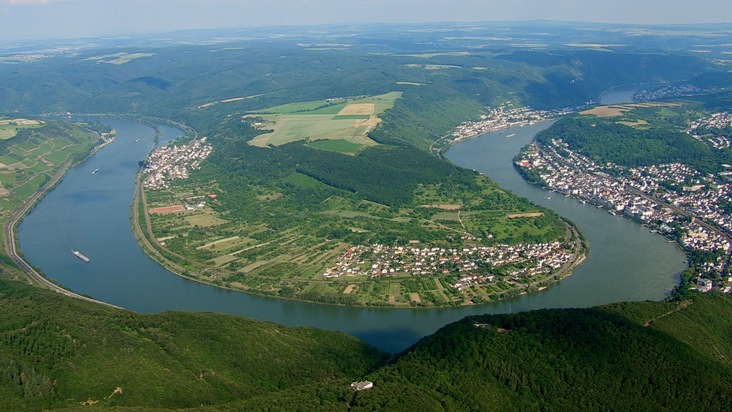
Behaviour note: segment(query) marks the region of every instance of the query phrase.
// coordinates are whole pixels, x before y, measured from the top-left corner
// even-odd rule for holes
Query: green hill
[[[732,297],[719,295],[697,295],[680,302],[651,302],[623,303],[596,308],[543,310],[523,313],[469,317],[445,327],[383,364],[385,354],[341,333],[280,326],[234,316],[205,313],[170,313],[143,315],[73,300],[14,282],[0,281],[0,404],[3,410],[87,410],[89,401],[99,410],[311,410],[666,410],[724,410],[732,401],[729,383],[732,379],[732,344],[728,320],[732,315]],[[373,389],[355,393],[348,388],[350,381],[365,378],[375,383]]]
[[[0,286],[0,410],[35,410],[80,406],[85,402],[101,406],[122,406],[178,408],[215,404],[251,398],[269,393],[336,380],[346,385],[372,368],[385,356],[382,352],[342,333],[303,328],[291,328],[239,317],[206,313],[170,313],[144,315],[68,299],[54,293],[3,280]]]
[[[727,318],[732,312],[732,301],[729,297],[701,296],[682,303],[658,302],[626,303],[591,309],[546,310],[509,315],[471,317],[443,328],[368,377],[376,384],[373,390],[359,394],[354,410],[368,410],[407,405],[418,402],[423,410],[725,410],[732,401],[729,386],[732,370],[729,354],[732,349]],[[645,327],[647,321],[668,314]]]

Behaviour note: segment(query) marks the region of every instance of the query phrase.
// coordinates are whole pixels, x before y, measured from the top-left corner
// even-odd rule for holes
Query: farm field
[[[151,223],[156,240],[167,257],[185,270],[182,274],[218,286],[265,295],[335,304],[396,307],[464,305],[490,301],[517,293],[517,289],[538,288],[551,280],[555,273],[537,275],[531,279],[490,282],[461,290],[452,285],[464,276],[465,265],[445,263],[447,254],[441,264],[433,257],[429,267],[416,270],[422,264],[417,257],[401,258],[391,254],[392,266],[384,266],[376,235],[385,234],[399,242],[388,249],[403,245],[412,250],[443,248],[454,248],[449,258],[467,262],[469,258],[462,249],[517,242],[521,239],[551,240],[558,237],[568,244],[574,241],[564,226],[551,223],[553,218],[534,208],[511,210],[479,210],[469,206],[500,191],[483,177],[478,177],[477,184],[482,190],[460,195],[462,199],[446,198],[440,186],[421,186],[415,199],[421,204],[416,208],[393,209],[385,205],[340,195],[331,196],[319,204],[312,215],[302,215],[293,226],[273,226],[271,218],[257,218],[257,212],[245,219],[232,219],[214,199],[202,207],[174,207],[204,196],[211,188],[184,181],[169,190],[149,191],[146,196]],[[249,198],[253,210],[266,211],[265,216],[292,215],[278,205],[284,194],[265,193]],[[471,265],[473,272],[500,276],[529,268],[530,264],[524,261],[491,266]],[[322,183],[303,175],[294,175],[286,181],[317,189]],[[378,264],[379,276],[373,275]]]
[[[308,146],[321,150],[350,154],[354,154],[365,147],[377,144],[366,135],[382,121],[378,116],[393,106],[395,101],[401,97],[401,92],[391,92],[383,95],[351,99],[340,98],[317,101],[287,104],[249,113],[244,117],[251,119],[253,125],[261,130],[273,130],[269,133],[262,134],[249,141],[251,145],[260,147],[277,146],[296,141],[306,141]]]
[[[14,119],[0,119],[0,141],[9,139],[15,136],[20,130],[32,128],[36,128],[41,127],[44,123],[38,120],[34,120],[19,118]]]
[[[7,122],[15,129],[15,124],[23,125],[20,131],[33,129],[32,133],[23,133],[0,141],[0,201],[0,224],[5,225],[24,202],[44,186],[61,169],[69,162],[83,157],[83,153],[88,153],[98,141],[96,135],[92,132],[70,124],[55,122],[48,123],[29,120],[18,119]]]

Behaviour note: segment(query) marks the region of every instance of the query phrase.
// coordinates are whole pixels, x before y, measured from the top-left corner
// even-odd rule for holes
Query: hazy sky
[[[732,0],[437,0],[0,0],[0,40],[32,38],[77,37],[170,31],[183,29],[367,22],[388,22],[482,21],[499,20],[551,20],[620,23],[709,23],[732,22]]]

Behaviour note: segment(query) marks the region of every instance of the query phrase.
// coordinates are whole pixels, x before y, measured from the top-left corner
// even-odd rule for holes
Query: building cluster
[[[450,248],[403,246],[388,246],[380,244],[354,246],[339,255],[334,265],[328,268],[322,275],[327,278],[336,278],[344,276],[368,276],[372,277],[393,276],[406,273],[415,276],[460,275],[460,279],[451,285],[458,289],[478,283],[492,282],[495,278],[495,273],[501,273],[503,277],[514,278],[552,273],[571,260],[573,251],[564,249],[559,242],[546,243],[485,246],[476,246],[460,248]]]
[[[145,162],[144,172],[147,176],[143,179],[143,184],[146,189],[153,190],[168,188],[170,181],[178,179],[184,179],[188,177],[189,169],[194,170],[200,168],[201,163],[212,151],[212,146],[205,144],[206,138],[204,137],[200,139],[195,139],[184,145],[173,145],[160,147],[154,150],[148,157]]]
[[[702,281],[709,277],[727,277],[730,273],[729,261],[731,249],[732,217],[729,212],[732,207],[732,190],[728,181],[729,175],[725,172],[714,175],[704,175],[685,165],[678,163],[629,168],[608,163],[600,165],[573,151],[560,139],[554,139],[548,144],[540,147],[533,143],[517,158],[516,165],[539,176],[545,186],[550,190],[604,207],[611,213],[632,218],[676,241],[687,250],[706,252],[716,259],[701,266],[697,275],[703,284],[700,289],[706,288],[707,282]],[[721,290],[725,285],[718,285]]]
[[[723,150],[729,148],[732,143],[730,135],[732,124],[732,114],[725,112],[720,112],[691,122],[689,128],[685,131],[696,139],[709,145],[718,150]],[[718,133],[712,133],[711,130],[716,130]]]
[[[691,96],[696,95],[702,92],[700,88],[688,83],[683,84],[673,85],[647,90],[643,90],[636,93],[633,97],[633,101],[640,102],[651,101],[684,96]]]
[[[573,109],[561,109],[548,111],[534,110],[528,107],[522,107],[514,108],[510,102],[507,102],[503,105],[495,108],[491,107],[487,108],[487,113],[480,116],[480,120],[476,121],[466,122],[458,126],[448,139],[446,143],[453,144],[459,141],[474,137],[481,134],[504,129],[509,127],[518,126],[539,122],[569,113]]]

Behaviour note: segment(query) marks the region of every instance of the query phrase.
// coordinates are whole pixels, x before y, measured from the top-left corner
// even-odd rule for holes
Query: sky
[[[371,22],[388,23],[537,20],[643,24],[732,23],[732,0],[435,0],[0,0],[0,40],[60,38],[68,38],[166,32],[187,29],[222,28]]]

